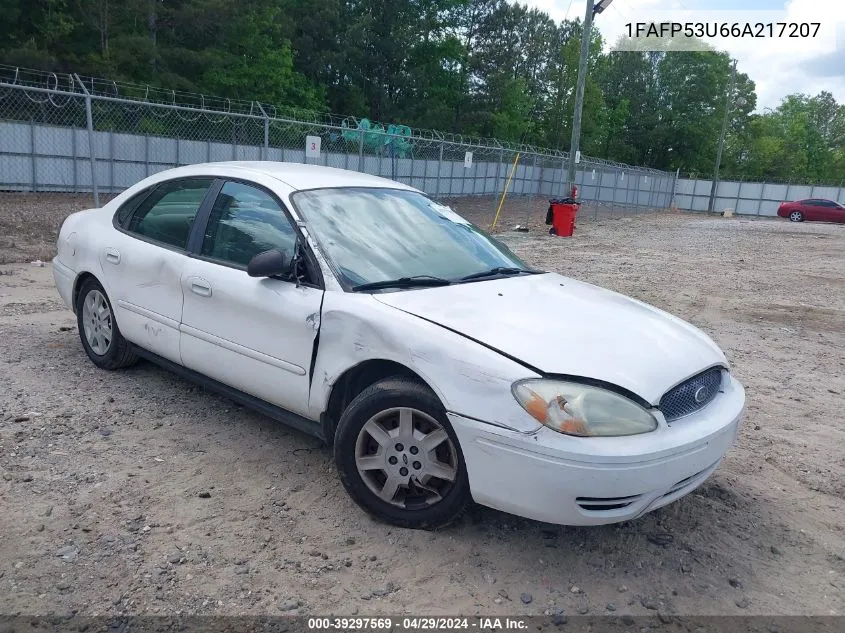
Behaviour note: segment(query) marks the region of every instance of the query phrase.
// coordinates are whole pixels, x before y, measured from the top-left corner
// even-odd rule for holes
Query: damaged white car
[[[360,173],[315,166],[264,162],[234,162],[188,166],[158,173],[129,188],[102,208],[72,214],[61,227],[53,272],[60,296],[76,312],[83,350],[98,367],[118,370],[143,357],[332,444],[341,480],[353,499],[375,516],[401,526],[420,528],[444,525],[455,519],[470,501],[541,521],[579,526],[629,520],[688,494],[713,472],[736,437],[745,402],[744,389],[729,371],[725,356],[707,336],[684,321],[635,300],[560,275],[531,269],[500,243],[412,187]]]

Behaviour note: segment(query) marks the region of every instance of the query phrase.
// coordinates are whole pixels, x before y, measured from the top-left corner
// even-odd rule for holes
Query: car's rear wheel
[[[381,520],[406,528],[431,529],[447,525],[459,517],[470,498],[466,468],[457,438],[437,397],[424,385],[406,378],[396,377],[383,380],[367,388],[352,401],[341,417],[336,434],[334,448],[335,461],[343,484],[354,500],[366,510]]]
[[[803,214],[799,211],[792,211],[789,215],[789,217],[790,221],[795,222],[800,222],[804,220],[804,218]]]
[[[83,346],[90,360],[100,368],[110,370],[127,367],[135,363],[138,359],[131,346],[121,334],[113,315],[112,307],[102,286],[95,278],[89,276],[82,284],[77,295],[76,309],[79,333]]]

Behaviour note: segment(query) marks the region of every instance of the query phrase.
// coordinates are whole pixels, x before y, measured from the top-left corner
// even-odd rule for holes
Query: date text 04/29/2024
[[[696,22],[637,22],[624,24],[626,35],[630,38],[672,38],[676,37],[699,38],[814,38],[818,36],[821,22],[774,22],[760,23]]]
[[[517,617],[485,617],[481,616],[467,617],[416,617],[406,616],[401,618],[389,617],[318,617],[308,618],[307,629],[317,631],[436,631],[466,630],[485,631],[518,631],[528,629],[528,624],[525,619]]]

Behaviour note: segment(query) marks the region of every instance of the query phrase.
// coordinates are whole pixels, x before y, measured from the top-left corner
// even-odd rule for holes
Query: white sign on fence
[[[468,151],[466,153],[465,151],[464,166],[466,168],[472,168],[473,153]]]
[[[321,137],[308,135],[306,138],[306,143],[305,154],[306,158],[320,158],[321,141]]]

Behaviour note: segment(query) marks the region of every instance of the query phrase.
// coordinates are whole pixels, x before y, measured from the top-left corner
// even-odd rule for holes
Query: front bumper
[[[57,257],[52,260],[52,271],[55,284],[59,294],[64,302],[70,309],[75,311],[73,303],[73,287],[76,277],[76,273],[72,270],[60,262]]]
[[[736,438],[745,403],[744,389],[740,383],[728,375],[720,395],[702,410],[668,425],[662,422],[659,430],[642,435],[613,438],[578,438],[564,435],[543,427],[531,434],[523,434],[452,413],[449,417],[462,448],[474,500],[483,505],[535,520],[567,525],[598,525],[628,520],[665,505],[691,492],[712,473]]]

